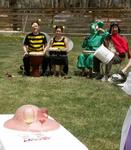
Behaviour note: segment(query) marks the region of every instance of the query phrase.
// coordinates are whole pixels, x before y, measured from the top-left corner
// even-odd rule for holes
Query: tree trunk
[[[87,8],[91,7],[96,8],[131,8],[131,0],[0,0],[0,7],[2,8],[6,8],[10,7],[10,8],[14,7],[19,8],[29,8],[27,7],[36,8],[42,8],[46,7],[57,8],[69,8],[76,7]]]

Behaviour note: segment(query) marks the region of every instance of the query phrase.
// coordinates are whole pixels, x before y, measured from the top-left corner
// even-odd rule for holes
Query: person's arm
[[[98,28],[97,30],[99,33],[100,31],[102,35],[104,40],[109,36],[109,32],[107,31],[102,28]]]
[[[131,57],[128,61],[128,63],[122,70],[123,73],[126,73],[131,66]]]
[[[91,37],[91,35],[86,37],[85,37],[81,46],[82,48],[88,50],[89,48],[88,41]]]
[[[28,35],[26,35],[23,41],[23,49],[24,55],[28,55],[29,51],[28,53],[28,43],[29,45]]]
[[[128,57],[128,59],[131,59],[131,53],[129,49],[128,49],[127,53]]]
[[[47,38],[45,34],[44,33],[43,45],[43,54],[45,54],[47,50],[48,43],[47,42]]]
[[[47,50],[47,44],[44,44],[43,47],[43,54],[45,54]]]
[[[53,39],[51,39],[46,45],[46,47],[42,48],[45,50],[43,51],[44,55],[47,51],[50,51],[48,50],[52,47]]]
[[[63,50],[67,51],[68,54],[72,49],[69,48],[69,43],[67,42],[69,42],[65,36],[64,42],[65,44],[65,49]]]
[[[23,45],[23,49],[24,55],[28,55],[28,46],[27,45]]]

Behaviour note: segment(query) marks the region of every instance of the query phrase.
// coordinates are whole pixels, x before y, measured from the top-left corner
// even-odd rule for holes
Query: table
[[[75,137],[61,125],[60,126],[59,128],[53,131],[41,132],[25,132],[16,130],[8,129],[3,126],[4,122],[11,118],[12,118],[13,114],[1,114],[0,117],[0,150],[88,150],[88,148],[83,144]]]

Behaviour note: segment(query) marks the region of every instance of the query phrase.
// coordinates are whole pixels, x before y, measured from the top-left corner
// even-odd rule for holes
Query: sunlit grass
[[[9,36],[1,36],[0,39],[0,107],[0,113],[14,113],[17,108],[24,104],[32,104],[36,105],[40,107],[47,107],[49,110],[49,114],[53,117],[72,133],[81,141],[91,150],[119,150],[120,134],[124,118],[127,110],[131,102],[125,93],[119,88],[107,82],[96,81],[74,75],[74,71],[76,70],[76,61],[77,57],[81,50],[80,46],[83,39],[81,38],[71,38],[74,42],[74,47],[72,51],[69,55],[70,74],[73,78],[65,80],[64,78],[46,77],[35,78],[31,77],[23,77],[19,72],[19,65],[22,64],[22,37],[11,35],[13,36],[7,35]],[[13,75],[13,78],[8,78],[6,75],[7,72]]]

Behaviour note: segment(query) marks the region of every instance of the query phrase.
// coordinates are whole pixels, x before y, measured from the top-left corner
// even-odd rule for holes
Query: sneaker
[[[109,77],[107,81],[111,83],[113,83],[112,77]]]
[[[94,72],[90,73],[86,76],[86,77],[90,79],[92,79],[96,77],[98,75]]]
[[[108,81],[108,76],[104,75],[102,79],[100,80],[103,81]]]

